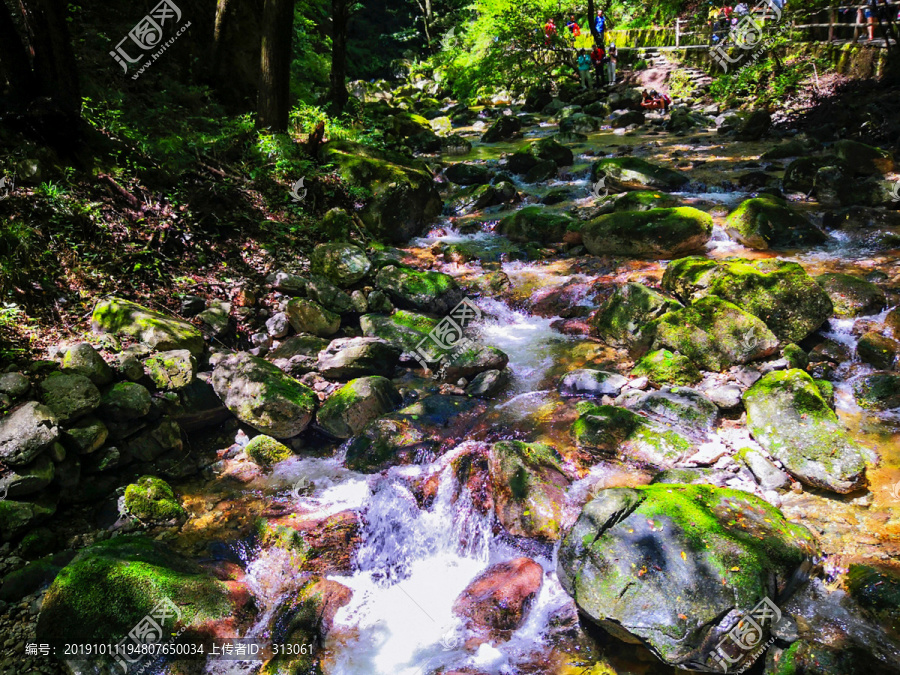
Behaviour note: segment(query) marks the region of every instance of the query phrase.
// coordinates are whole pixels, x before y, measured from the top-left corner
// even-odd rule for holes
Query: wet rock
[[[302,432],[311,421],[316,405],[316,398],[314,392],[299,382],[287,376],[275,366],[263,360],[245,353],[237,353],[227,357],[217,364],[212,376],[212,384],[217,394],[229,409],[239,420],[263,433],[279,438],[290,438]]]
[[[760,160],[777,160],[797,157],[806,154],[807,150],[806,145],[801,141],[797,139],[792,139],[781,143],[769,149],[760,156]]]
[[[849,170],[856,174],[869,175],[886,174],[892,171],[894,167],[894,162],[892,154],[885,150],[847,139],[842,139],[835,142],[834,151],[837,156]]]
[[[591,170],[591,182],[595,183],[601,176],[605,175],[627,188],[638,190],[645,188],[650,188],[674,192],[689,182],[688,175],[649,163],[645,160],[635,157],[625,157],[611,157],[602,159],[594,163]]]
[[[857,347],[857,353],[861,361],[869,364],[878,369],[885,370],[891,369],[900,353],[900,342],[884,336],[874,331],[869,331],[860,338]]]
[[[508,640],[514,631],[524,623],[530,609],[540,592],[543,582],[543,568],[530,558],[523,557],[492,565],[474,579],[454,602],[453,613],[464,619],[467,629],[475,633],[477,638],[476,642]]]
[[[735,385],[725,385],[713,387],[705,391],[706,396],[716,405],[721,409],[726,410],[732,410],[738,407],[742,404],[742,392],[741,388]]]
[[[319,409],[316,418],[318,426],[331,436],[341,439],[347,439],[361,432],[366,425],[375,419],[390,412],[401,402],[401,398],[391,381],[378,375],[353,379],[331,395]]]
[[[14,498],[33,494],[41,491],[51,483],[55,474],[55,465],[46,452],[27,464],[8,468],[0,473],[0,495]]]
[[[884,628],[895,631],[900,624],[900,577],[896,570],[875,561],[866,561],[866,564],[856,563],[850,564],[847,575],[847,586],[851,597],[873,615]]]
[[[0,419],[0,461],[6,465],[18,466],[30,463],[56,441],[59,435],[59,420],[51,409],[34,401],[28,401]]]
[[[373,375],[392,376],[401,352],[397,347],[382,339],[374,337],[360,337],[358,338],[341,338],[333,341],[318,354],[317,369],[324,377],[332,379],[345,379]]]
[[[23,396],[28,393],[31,387],[30,383],[27,377],[21,373],[17,372],[10,372],[0,375],[0,392],[9,396],[14,399]]]
[[[798,345],[791,343],[786,345],[782,349],[782,355],[789,368],[798,368],[804,371],[809,364],[809,356]]]
[[[658,208],[668,208],[680,206],[679,200],[666,193],[653,190],[638,190],[623,193],[610,195],[603,201],[599,210],[600,214],[622,211],[647,211]]]
[[[417,346],[438,323],[436,319],[420,314],[403,310],[399,310],[388,316],[370,314],[360,317],[360,325],[364,334],[369,337],[377,337],[406,352],[414,352]]]
[[[793,675],[798,672],[807,675],[863,675],[867,673],[878,672],[878,662],[865,664],[873,659],[852,646],[839,648],[805,640],[798,640],[785,649],[773,649],[767,653],[765,675]]]
[[[64,424],[72,422],[97,409],[101,401],[101,393],[89,378],[81,375],[69,375],[61,373],[53,373],[44,380],[40,386],[42,390],[42,401],[54,414],[60,422]]]
[[[256,464],[263,467],[269,467],[280,462],[291,458],[293,454],[290,448],[271,437],[264,434],[260,434],[251,439],[244,449],[248,457]]]
[[[490,183],[492,176],[492,172],[486,166],[475,164],[470,164],[461,162],[452,165],[447,168],[444,173],[447,179],[456,184],[465,186],[478,185],[484,185]]]
[[[129,438],[122,443],[122,451],[129,456],[141,461],[150,462],[170,451],[180,451],[184,448],[181,436],[181,429],[173,418],[163,417],[156,425],[149,429]]]
[[[564,518],[565,497],[570,481],[562,468],[562,459],[554,449],[542,444],[530,444],[517,441],[503,441],[492,446],[489,462],[494,503],[497,517],[507,531],[514,535],[550,541],[558,539],[561,525]]]
[[[92,415],[81,419],[74,425],[62,433],[62,439],[65,446],[70,450],[80,455],[89,454],[99,449],[105,442],[109,433],[105,424]]]
[[[814,226],[805,216],[789,208],[785,201],[767,195],[743,201],[729,216],[724,225],[727,234],[745,246],[761,250],[765,250],[771,247],[793,247],[823,243],[828,237]]]
[[[494,122],[486,132],[481,137],[481,141],[485,143],[494,143],[505,140],[511,140],[517,136],[521,130],[522,126],[520,121],[517,117],[509,116],[502,116]]]
[[[449,381],[455,381],[461,378],[470,378],[480,373],[491,370],[502,370],[507,366],[509,359],[504,352],[492,346],[473,343],[466,346],[460,351],[450,354],[441,367],[442,378]]]
[[[196,360],[188,350],[173,350],[157,353],[144,360],[145,371],[158,389],[169,391],[176,391],[182,389],[190,384],[196,376],[197,368]]]
[[[0,540],[7,541],[18,537],[32,530],[34,526],[44,522],[56,512],[57,505],[55,499],[45,492],[36,497],[28,499],[6,499],[0,500]]]
[[[691,207],[675,207],[636,212],[619,212],[602,215],[584,225],[582,234],[585,247],[592,255],[623,255],[671,259],[702,249],[709,240],[712,230],[712,218],[707,214]]]
[[[41,642],[71,640],[81,643],[106,643],[112,635],[126,635],[146,616],[159,607],[166,609],[167,617],[157,619],[166,633],[183,630],[182,639],[196,643],[218,633],[217,626],[225,628],[220,634],[241,634],[252,614],[243,607],[250,595],[238,584],[219,581],[204,571],[194,562],[172,551],[162,543],[139,536],[119,536],[83,549],[60,573],[45,596],[38,619],[36,631]]]
[[[643,334],[643,328],[651,321],[668,312],[679,308],[680,304],[655,290],[636,283],[629,283],[616,287],[613,293],[590,319],[592,333],[611,346],[631,348],[649,344],[653,337]]]
[[[449,313],[463,298],[463,292],[453,278],[443,273],[431,271],[419,271],[393,266],[387,266],[379,270],[375,281],[377,288],[385,292],[397,306],[407,309],[422,311],[440,315]]]
[[[287,304],[286,311],[291,326],[299,333],[309,333],[316,336],[325,337],[332,335],[339,330],[341,320],[339,315],[332,312],[315,302],[299,298],[294,298]]]
[[[689,257],[674,261],[667,266],[662,282],[662,287],[687,303],[708,295],[715,295],[734,304],[764,321],[771,331],[781,340],[788,342],[799,342],[819,328],[832,314],[832,303],[827,294],[805,271],[799,264],[776,259],[757,260],[733,259],[725,261],[715,261],[700,257]]]
[[[865,485],[866,462],[863,448],[850,438],[811,377],[805,372],[795,369],[768,373],[744,394],[744,404],[747,411],[747,425],[756,441],[771,455],[782,462],[787,471],[806,484],[841,493],[847,493]]]
[[[482,398],[491,398],[498,394],[506,387],[509,382],[509,377],[508,370],[488,370],[481,373],[472,378],[471,382],[466,386],[465,391],[466,395]]]
[[[525,175],[541,160],[534,155],[529,147],[517,151],[507,158],[506,169],[514,174]]]
[[[813,190],[816,198],[824,207],[835,208],[843,206],[876,206],[889,204],[893,198],[892,184],[878,177],[872,177],[862,180],[853,176],[845,166],[834,166],[828,165],[820,168],[816,171]]]
[[[549,160],[554,162],[557,167],[571,166],[574,162],[574,156],[571,150],[550,137],[546,137],[537,141],[529,148],[534,157],[540,160]]]
[[[587,368],[581,368],[569,372],[561,378],[558,387],[561,396],[577,396],[600,397],[604,395],[617,396],[628,380],[617,373]]]
[[[756,109],[748,116],[742,120],[737,129],[737,136],[740,140],[749,141],[755,141],[761,139],[770,129],[772,122],[771,115],[765,109]]]
[[[306,294],[306,279],[298,275],[282,271],[270,275],[270,282],[275,290],[290,296],[301,296]]]
[[[558,127],[561,133],[575,133],[588,134],[599,130],[601,126],[601,121],[591,115],[579,112],[568,116],[560,120]]]
[[[579,518],[562,542],[558,557],[557,573],[565,591],[573,597],[581,612],[616,637],[629,642],[640,641],[667,665],[712,671],[718,668],[709,645],[716,645],[741,617],[766,598],[790,594],[818,552],[813,536],[806,528],[789,523],[778,510],[759,498],[741,491],[701,485],[676,485],[659,484],[636,488],[607,488],[584,507]],[[773,622],[763,626],[765,640]]]
[[[204,349],[203,335],[197,328],[186,322],[154,311],[132,302],[118,298],[108,298],[98,302],[92,314],[92,327],[95,332],[110,333],[115,335],[132,337],[158,350],[185,349],[198,356]]]
[[[785,191],[800,192],[808,194],[814,190],[816,174],[820,168],[839,164],[840,160],[834,155],[827,154],[816,156],[800,157],[792,162],[786,167],[783,179],[783,184]]]
[[[562,242],[566,233],[577,228],[577,223],[570,217],[541,206],[528,206],[502,218],[496,228],[497,232],[505,236],[512,241],[521,243],[538,242],[546,244]]]
[[[163,522],[177,520],[187,515],[174,493],[170,485],[160,478],[148,475],[140,477],[136,482],[126,486],[124,494],[124,505],[128,513],[144,522]]]
[[[558,168],[556,164],[553,160],[541,160],[532,167],[526,174],[523,180],[527,183],[538,183],[548,180],[557,176],[558,172]]]
[[[690,385],[699,382],[702,378],[698,368],[685,356],[662,348],[648,353],[640,359],[630,373],[631,377],[645,377],[656,386],[660,386],[668,384],[679,385]]]
[[[756,478],[763,490],[776,490],[788,487],[790,480],[787,474],[776,466],[769,458],[759,451],[751,448],[744,448],[737,453],[736,458],[743,462]]]
[[[718,419],[718,410],[715,404],[699,391],[686,387],[666,387],[657,391],[642,392],[631,390],[624,393],[615,400],[616,405],[625,407],[664,424],[676,426],[680,430],[684,430],[701,436],[713,431]]]
[[[101,416],[114,422],[126,422],[147,415],[150,411],[152,401],[149,391],[142,385],[129,382],[121,382],[115,384],[103,394],[98,411]]]
[[[687,357],[700,368],[720,372],[735,364],[741,364],[773,354],[778,346],[778,340],[762,321],[731,303],[714,296],[705,296],[689,306],[666,314],[654,321],[651,328],[655,333],[654,347],[671,349]]]
[[[612,128],[617,129],[626,128],[632,125],[638,125],[643,124],[645,120],[645,116],[642,111],[634,110],[628,111],[616,111],[610,115]]]
[[[815,277],[815,281],[825,290],[832,302],[835,315],[844,318],[875,314],[884,310],[888,304],[884,291],[872,283],[851,275],[839,273],[826,273]]]
[[[670,467],[690,454],[693,446],[690,440],[678,432],[666,428],[638,414],[624,408],[583,401],[576,405],[578,418],[570,430],[577,446],[593,455],[601,458],[617,456],[662,468]]]
[[[358,512],[347,510],[323,517],[308,516],[293,514],[277,518],[268,518],[258,523],[256,529],[263,547],[277,546],[289,550],[295,557],[295,566],[303,571],[318,574],[349,574],[353,571],[356,551],[361,541],[361,524]]]
[[[403,242],[421,233],[428,222],[441,213],[442,203],[431,173],[424,163],[387,151],[346,141],[330,141],[324,145],[321,152],[322,161],[336,165],[344,180],[354,186],[366,188],[374,195],[358,215],[375,238],[390,242]]]
[[[878,410],[889,410],[900,406],[900,374],[888,372],[876,372],[861,377],[854,382],[853,387],[854,395],[858,404],[865,409]]]
[[[369,273],[372,268],[371,263],[363,250],[356,246],[349,244],[331,243],[317,245],[310,258],[311,272],[325,277],[335,284],[342,287],[349,287],[363,280]]]
[[[101,387],[106,385],[113,381],[115,374],[112,368],[108,365],[100,354],[88,343],[80,343],[67,348],[63,357],[61,365],[64,373],[84,376],[91,380],[96,386]]]

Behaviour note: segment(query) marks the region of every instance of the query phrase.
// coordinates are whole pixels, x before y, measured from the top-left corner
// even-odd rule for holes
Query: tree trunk
[[[0,0],[0,82],[5,79],[9,83],[11,96],[18,101],[30,101],[34,95],[34,83],[28,56],[24,46],[18,34],[10,12],[4,1]]]
[[[589,28],[596,46],[601,44],[599,33],[596,31],[595,22],[596,19],[595,14],[595,9],[594,0],[587,0],[587,8]]]
[[[65,115],[79,116],[81,106],[80,91],[74,53],[64,14],[64,6],[60,0],[29,0],[21,4],[33,59],[33,66],[39,86],[39,93],[50,98]]]
[[[350,0],[332,0],[332,47],[331,90],[329,96],[332,106],[337,112],[342,112],[347,103],[349,96],[346,85],[347,27],[350,11]]]
[[[212,71],[213,77],[216,81],[220,81],[226,73],[224,66],[227,47],[227,36],[230,32],[231,18],[234,3],[233,0],[218,0],[216,10],[212,59]]]
[[[289,107],[291,48],[293,13],[293,0],[264,0],[263,20],[258,98],[258,109],[257,126],[277,132],[287,132],[289,117]]]

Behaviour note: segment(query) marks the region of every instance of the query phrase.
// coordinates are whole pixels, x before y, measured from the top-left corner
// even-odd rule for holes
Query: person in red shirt
[[[590,55],[591,60],[594,70],[595,87],[600,88],[604,82],[604,78],[603,74],[605,54],[605,49],[599,45],[595,45]]]
[[[576,16],[572,16],[570,22],[565,25],[571,32],[572,38],[578,38],[581,34],[581,29],[575,17]]]
[[[551,43],[556,33],[556,27],[554,22],[552,18],[547,21],[544,27],[545,35],[545,46],[549,46]]]

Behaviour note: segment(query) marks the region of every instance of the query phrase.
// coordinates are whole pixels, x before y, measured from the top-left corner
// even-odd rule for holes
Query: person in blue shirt
[[[595,29],[599,36],[601,41],[602,41],[605,30],[606,24],[605,18],[603,15],[603,9],[598,9],[596,14],[595,23]]]

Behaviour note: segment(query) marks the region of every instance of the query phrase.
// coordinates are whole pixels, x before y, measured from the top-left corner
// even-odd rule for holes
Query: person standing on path
[[[598,9],[596,13],[595,24],[595,29],[598,36],[598,39],[601,44],[604,44],[604,35],[606,28],[606,21],[602,9]]]
[[[586,90],[590,88],[590,80],[589,75],[591,64],[590,58],[586,50],[581,50],[577,60],[577,65],[582,87]]]
[[[606,80],[608,85],[611,86],[615,84],[616,76],[617,50],[615,45],[611,45],[606,56]]]
[[[605,49],[599,45],[595,45],[591,53],[591,60],[594,70],[595,87],[599,89],[605,83],[604,71],[606,63],[606,56]]]

